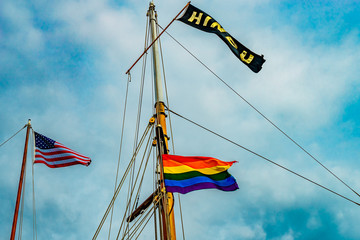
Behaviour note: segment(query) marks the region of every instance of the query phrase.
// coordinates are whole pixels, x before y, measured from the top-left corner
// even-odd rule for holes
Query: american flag
[[[35,159],[34,163],[45,163],[48,167],[53,168],[64,167],[73,165],[80,164],[88,166],[91,162],[90,158],[76,152],[66,147],[62,144],[51,139],[41,134],[34,132],[35,136]]]

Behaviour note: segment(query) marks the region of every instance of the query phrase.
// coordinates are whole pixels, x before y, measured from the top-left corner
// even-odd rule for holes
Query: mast
[[[155,6],[153,2],[150,3],[148,14],[150,18],[150,24],[152,41],[155,41],[152,47],[153,54],[155,97],[156,121],[157,130],[156,130],[158,142],[157,143],[160,147],[160,134],[164,135],[164,148],[158,147],[159,151],[160,173],[160,187],[161,191],[165,191],[165,187],[164,182],[163,175],[162,154],[167,154],[168,152],[165,109],[164,100],[163,88],[162,84],[160,63],[158,42],[157,37],[157,16],[155,10]],[[160,203],[162,226],[161,234],[163,240],[172,239],[170,240],[176,239],[175,223],[173,206],[174,202],[172,193],[165,192],[165,195]]]
[[[10,240],[14,240],[15,237],[17,224],[18,214],[20,202],[22,192],[23,184],[24,173],[26,165],[27,153],[28,144],[29,134],[31,126],[31,121],[30,119],[28,120],[27,129],[25,143],[23,157],[22,165],[20,175],[18,190],[17,195],[16,203],[15,208],[14,215]]]

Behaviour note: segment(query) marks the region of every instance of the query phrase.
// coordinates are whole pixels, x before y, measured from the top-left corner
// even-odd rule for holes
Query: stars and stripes
[[[76,152],[66,147],[62,144],[51,139],[41,134],[34,132],[35,136],[35,159],[34,163],[43,163],[49,167],[52,168],[64,167],[73,165],[80,164],[88,166],[91,162],[90,158]]]

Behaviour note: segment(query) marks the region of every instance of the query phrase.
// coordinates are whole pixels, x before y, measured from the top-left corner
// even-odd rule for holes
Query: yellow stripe
[[[216,174],[225,171],[231,167],[229,166],[218,166],[207,168],[197,169],[184,165],[180,166],[172,167],[164,167],[164,173],[173,173],[171,174],[183,173],[192,171],[196,171],[200,172],[204,174]]]

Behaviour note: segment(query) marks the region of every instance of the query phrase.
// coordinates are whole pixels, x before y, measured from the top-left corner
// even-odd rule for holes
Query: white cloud
[[[22,80],[14,76],[16,82],[1,87],[0,104],[7,116],[0,116],[6,127],[0,129],[4,136],[31,116],[35,130],[48,132],[53,138],[82,152],[91,154],[94,160],[90,168],[49,169],[44,166],[36,166],[38,217],[40,222],[48,224],[49,228],[38,230],[41,236],[63,239],[63,234],[56,224],[69,227],[68,239],[91,238],[109,202],[113,188],[126,79],[124,72],[141,53],[143,46],[147,2],[139,1],[126,2],[116,7],[114,2],[94,1],[62,1],[45,7],[50,13],[42,20],[51,22],[53,29],[46,33],[34,25],[35,12],[25,4],[16,7],[13,3],[5,2],[2,18],[17,27],[4,36],[6,59],[1,61],[14,69],[15,62],[28,65],[19,58],[12,57],[14,49],[29,57],[38,68],[38,73],[49,77],[47,84],[35,78],[21,86]],[[322,42],[316,34],[317,29],[299,29],[294,20],[283,23],[281,17],[285,16],[268,0],[268,11],[260,11],[263,2],[240,3],[235,1],[226,3],[200,1],[193,3],[215,17],[234,36],[267,59],[260,73],[255,75],[237,60],[217,37],[175,22],[169,31],[262,112],[318,156],[353,187],[360,184],[356,178],[359,174],[345,157],[335,163],[334,149],[318,134],[336,124],[348,103],[358,99],[358,69],[355,63],[359,61],[358,50],[359,41],[356,30],[341,37],[339,41]],[[182,197],[186,233],[189,239],[208,239],[215,235],[218,239],[293,239],[301,237],[294,225],[315,230],[330,228],[325,218],[334,218],[342,236],[354,238],[360,235],[353,224],[359,221],[354,206],[331,194],[261,160],[173,116],[176,152],[185,155],[198,154],[215,155],[222,159],[240,161],[229,170],[237,179],[241,189],[233,193],[224,193],[211,190],[188,194]],[[171,41],[165,34],[162,40],[171,106],[180,113],[280,163],[328,186],[336,181],[298,150],[236,96]],[[48,60],[63,56],[51,56],[51,49],[47,49],[49,38],[82,47],[90,60],[78,60],[92,72],[87,75],[77,74],[67,77],[69,72],[80,72],[78,68],[69,66],[53,69]],[[21,146],[1,156],[1,189],[8,194],[0,200],[5,207],[11,205],[17,181],[18,161],[7,159],[18,159],[23,143],[22,139],[15,142]],[[163,1],[158,3],[159,21],[163,27],[186,2]],[[291,218],[285,214],[295,208],[306,214],[304,223],[281,224],[277,233],[269,232],[269,227],[276,225],[279,218]],[[128,109],[124,156],[129,156],[132,148],[134,123],[137,109]],[[136,70],[142,70],[138,64],[134,69],[130,86],[129,104],[136,104],[140,78]],[[3,224],[1,235],[7,234],[12,207],[0,219]],[[151,115],[150,92],[145,97],[150,109],[144,108],[145,124]],[[151,89],[151,73],[147,74],[146,90]],[[342,186],[334,184],[336,190],[349,194]],[[33,53],[39,51],[49,54],[49,59]],[[328,134],[336,144],[340,144],[332,134]],[[58,64],[66,63],[67,59],[59,59]],[[150,236],[152,229],[148,228],[145,236]],[[72,223],[79,228],[74,230],[68,223]],[[97,82],[92,83],[88,76],[94,77]],[[339,135],[339,129],[333,129],[335,135]],[[323,23],[322,28],[332,28]],[[46,223],[55,218],[56,223]],[[299,14],[293,18],[303,19]],[[262,21],[272,18],[274,22]],[[327,216],[322,210],[331,212]],[[350,216],[350,223],[345,216]]]

